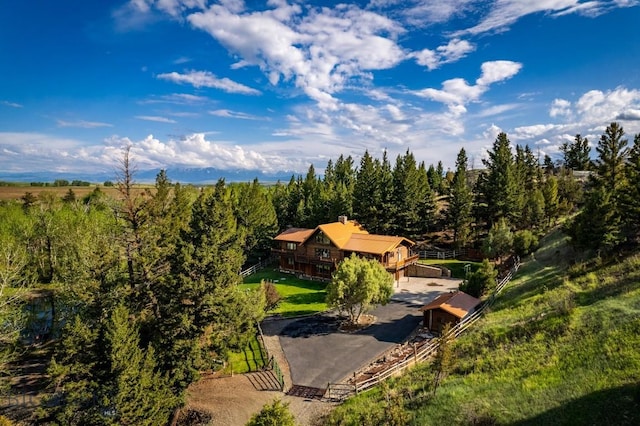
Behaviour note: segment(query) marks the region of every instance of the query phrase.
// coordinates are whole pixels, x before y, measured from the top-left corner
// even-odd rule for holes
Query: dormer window
[[[331,242],[329,238],[322,232],[320,232],[316,235],[315,240],[315,242],[319,244],[329,245]]]

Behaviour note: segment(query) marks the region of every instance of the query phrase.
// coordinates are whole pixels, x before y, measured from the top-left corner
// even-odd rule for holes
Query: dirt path
[[[211,425],[232,426],[243,426],[248,422],[253,414],[259,412],[263,405],[271,402],[275,399],[280,399],[289,404],[289,408],[296,418],[296,424],[303,426],[315,426],[319,417],[328,412],[336,405],[318,400],[308,399],[286,395],[282,392],[273,390],[262,390],[278,384],[274,377],[268,372],[261,372],[220,378],[204,378],[189,388],[186,408],[210,413],[212,417]]]

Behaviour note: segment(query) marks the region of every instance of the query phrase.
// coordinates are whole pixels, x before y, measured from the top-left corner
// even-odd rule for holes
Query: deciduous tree
[[[327,288],[327,304],[338,308],[347,314],[351,323],[357,324],[362,314],[370,309],[372,305],[385,304],[389,301],[393,291],[393,280],[391,276],[380,263],[375,260],[369,260],[353,255],[343,260],[340,264]]]

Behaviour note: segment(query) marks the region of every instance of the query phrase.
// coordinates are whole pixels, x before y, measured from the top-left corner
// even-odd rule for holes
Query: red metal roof
[[[454,292],[443,294],[439,296],[431,302],[423,307],[420,311],[424,311],[436,309],[441,309],[461,319],[474,310],[482,301],[461,291]]]

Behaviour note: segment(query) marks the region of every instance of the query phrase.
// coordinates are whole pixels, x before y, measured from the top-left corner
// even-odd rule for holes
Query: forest
[[[27,191],[19,200],[0,203],[0,388],[9,386],[12,363],[25,353],[25,329],[28,319],[24,307],[35,293],[50,297],[54,313],[51,328],[36,331],[36,338],[53,342],[47,391],[34,415],[44,424],[164,424],[184,401],[186,388],[204,372],[220,369],[229,351],[243,347],[255,332],[256,324],[265,317],[266,297],[261,289],[244,293],[238,287],[242,268],[268,256],[273,236],[288,226],[313,227],[346,215],[359,221],[371,233],[402,235],[419,242],[481,249],[487,258],[498,259],[512,252],[523,256],[533,251],[548,229],[560,223],[575,247],[602,255],[637,246],[640,229],[640,134],[629,144],[619,123],[611,123],[591,150],[590,142],[578,135],[561,147],[562,159],[555,163],[547,156],[541,159],[527,146],[513,146],[505,133],[498,134],[479,171],[470,169],[465,149],[459,150],[454,171],[417,161],[409,149],[392,162],[386,155],[375,159],[366,151],[357,165],[351,156],[330,160],[321,176],[310,166],[307,173],[273,185],[219,181],[213,186],[201,188],[172,182],[165,172],[159,172],[153,188],[138,190],[135,178],[135,160],[125,148],[117,177],[112,180],[119,196],[107,196],[98,186],[84,198],[74,197],[72,189],[64,198],[45,191],[36,196]],[[582,181],[573,174],[577,170],[590,172]]]

